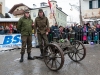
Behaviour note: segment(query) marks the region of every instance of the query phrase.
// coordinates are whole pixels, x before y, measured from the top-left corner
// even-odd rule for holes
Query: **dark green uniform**
[[[41,53],[43,53],[43,43],[45,47],[48,43],[48,39],[46,33],[47,31],[48,33],[49,25],[48,18],[44,16],[45,17],[40,18],[42,17],[37,17],[35,20],[35,25],[34,32],[36,33],[37,30],[37,35],[40,49]]]
[[[21,18],[20,18],[18,22],[17,29],[20,31],[21,35],[22,45],[21,54],[24,54],[25,52],[26,44],[27,46],[27,53],[30,53],[31,52],[32,44],[32,28],[33,20],[30,18],[23,17]]]

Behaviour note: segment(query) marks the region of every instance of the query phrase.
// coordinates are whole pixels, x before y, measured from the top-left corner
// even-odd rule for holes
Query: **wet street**
[[[79,63],[73,62],[66,54],[65,58],[65,62],[62,68],[63,69],[59,69],[61,70],[54,72],[56,71],[51,71],[51,70],[47,68],[43,60],[38,59],[32,60],[27,60],[27,54],[25,54],[25,55],[24,59],[25,58],[23,63],[21,63],[19,62],[20,56],[20,49],[18,49],[10,51],[4,51],[0,52],[0,75],[100,75],[100,45],[85,45],[87,50],[87,53],[85,59],[84,59]],[[32,51],[32,56],[37,55],[41,54],[39,53],[39,49],[37,48],[33,48]]]

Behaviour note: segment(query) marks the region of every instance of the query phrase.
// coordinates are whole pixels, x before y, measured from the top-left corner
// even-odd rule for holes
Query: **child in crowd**
[[[96,31],[94,34],[94,43],[97,44],[98,40],[98,33]]]
[[[88,29],[86,25],[87,24],[84,24],[83,29],[83,42],[84,44],[88,44],[87,37],[87,33]]]

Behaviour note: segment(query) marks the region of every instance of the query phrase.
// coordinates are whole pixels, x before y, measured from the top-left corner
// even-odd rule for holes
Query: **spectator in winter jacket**
[[[18,33],[16,26],[13,26],[13,33]]]
[[[53,39],[55,37],[59,38],[60,37],[60,33],[59,28],[57,23],[55,23],[55,25],[51,27],[51,31],[53,35]]]
[[[78,31],[78,27],[77,24],[74,24],[73,30],[75,31],[75,39],[78,40],[78,36],[77,35]]]
[[[84,24],[83,29],[83,43],[86,44],[88,43],[87,39],[87,35],[88,29],[87,31],[87,26],[88,25]]]
[[[59,27],[60,35],[60,39],[65,39],[66,37],[66,35],[65,30],[63,26],[61,26]]]
[[[10,33],[13,33],[13,25],[11,23],[9,27],[10,29]]]
[[[7,26],[6,25],[4,32],[6,33],[4,34],[9,34],[10,32],[10,28]]]
[[[68,38],[69,28],[70,27],[67,27],[65,28],[66,38]]]
[[[72,29],[77,33],[78,32],[78,28],[77,24],[74,24],[74,27]]]
[[[99,32],[100,32],[100,25],[98,23],[96,26],[96,31]]]
[[[83,32],[87,32],[88,30],[87,25],[86,27],[86,23],[83,27]]]
[[[80,24],[78,27],[78,32],[77,37],[78,35],[78,40],[82,41],[82,26]]]
[[[0,34],[4,34],[4,31],[3,26],[0,26]]]
[[[66,34],[67,33],[69,33],[69,28],[67,26],[65,29]]]
[[[88,23],[86,24],[87,30],[87,32],[90,27],[91,29],[90,24],[90,23]]]

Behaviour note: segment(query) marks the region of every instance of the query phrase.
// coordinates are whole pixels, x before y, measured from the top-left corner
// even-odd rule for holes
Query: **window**
[[[65,16],[65,20],[66,22],[66,18]]]
[[[98,8],[100,6],[98,2],[100,1],[96,0],[92,0],[94,1],[89,1],[89,9],[96,8]]]
[[[62,20],[62,15],[60,17]]]
[[[45,16],[47,17],[47,11],[44,11]]]
[[[58,24],[59,26],[59,21]]]
[[[59,17],[59,12],[58,14],[58,19]]]
[[[98,8],[98,0],[94,0],[96,1],[92,1],[92,8]]]
[[[41,7],[45,5],[44,3],[39,4],[41,5]]]
[[[33,16],[34,17],[36,17],[36,13],[34,11]]]

